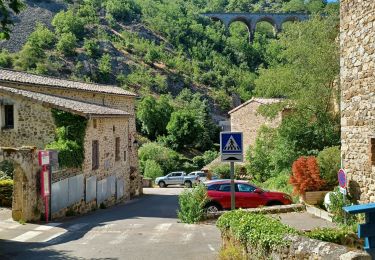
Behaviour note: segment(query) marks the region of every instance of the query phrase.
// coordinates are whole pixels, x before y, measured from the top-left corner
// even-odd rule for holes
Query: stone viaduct
[[[201,15],[211,18],[212,20],[219,21],[223,22],[226,28],[229,28],[230,24],[237,21],[243,22],[247,26],[249,33],[249,39],[252,43],[254,36],[255,32],[257,23],[265,21],[270,23],[274,28],[275,35],[281,31],[283,23],[291,21],[301,21],[309,19],[309,15],[302,13],[205,13]]]

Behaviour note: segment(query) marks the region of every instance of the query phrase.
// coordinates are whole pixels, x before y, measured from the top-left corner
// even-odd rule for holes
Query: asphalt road
[[[179,222],[176,215],[178,194],[184,189],[180,188],[168,188],[162,189],[144,189],[145,195],[127,203],[106,209],[96,211],[86,215],[72,218],[59,222],[54,222],[47,225],[26,224],[22,225],[9,219],[0,219],[0,259],[107,259],[216,259],[221,241],[219,232],[215,226],[210,224],[188,225]]]

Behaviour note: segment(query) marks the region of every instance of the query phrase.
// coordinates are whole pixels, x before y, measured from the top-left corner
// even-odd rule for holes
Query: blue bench
[[[365,239],[365,243],[364,250],[371,255],[372,258],[375,259],[375,203],[371,203],[369,204],[365,204],[343,207],[344,211],[350,214],[354,214],[365,213],[365,224],[359,224],[358,227],[358,236],[359,238],[363,238]]]

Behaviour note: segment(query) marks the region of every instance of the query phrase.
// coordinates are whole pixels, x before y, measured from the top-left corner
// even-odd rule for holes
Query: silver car
[[[172,172],[163,177],[159,177],[155,179],[155,184],[162,188],[166,187],[169,185],[184,185],[187,187],[191,187],[199,182],[199,176],[190,176],[186,174],[186,173],[182,171],[177,171],[179,172]]]

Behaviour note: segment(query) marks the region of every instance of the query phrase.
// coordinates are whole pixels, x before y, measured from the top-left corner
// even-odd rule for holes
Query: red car
[[[292,199],[290,195],[280,192],[265,191],[245,181],[241,181],[235,180],[235,196],[236,208],[255,208],[261,206],[283,205],[292,204]],[[207,212],[212,213],[225,209],[231,209],[231,203],[230,180],[216,180],[204,183],[207,187],[207,193],[210,200],[206,206]]]

